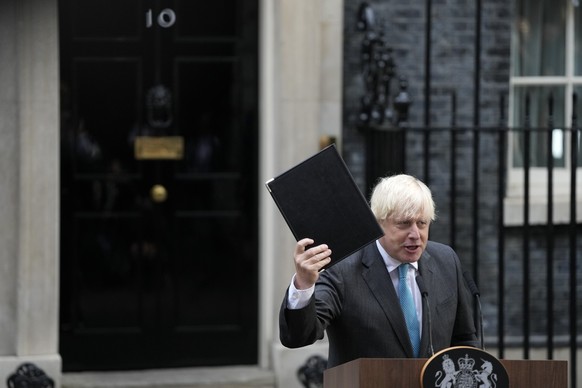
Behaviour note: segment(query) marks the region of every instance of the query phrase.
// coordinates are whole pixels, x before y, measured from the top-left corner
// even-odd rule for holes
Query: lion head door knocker
[[[172,106],[172,98],[171,91],[166,86],[159,84],[149,89],[146,96],[146,106],[147,114],[146,118],[150,127],[156,129],[164,129],[170,127],[173,121]]]

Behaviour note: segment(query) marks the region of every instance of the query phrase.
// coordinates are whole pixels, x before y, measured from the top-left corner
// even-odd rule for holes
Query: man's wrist
[[[308,305],[311,297],[313,295],[315,286],[313,285],[306,289],[298,289],[295,284],[295,275],[294,275],[288,290],[287,307],[290,309],[300,309]]]

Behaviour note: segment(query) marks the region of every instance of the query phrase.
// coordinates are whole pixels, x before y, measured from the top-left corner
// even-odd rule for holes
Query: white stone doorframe
[[[33,363],[55,381],[55,386],[60,386],[61,361],[58,351],[59,279],[59,88],[57,0],[9,0],[0,2],[0,56],[2,67],[0,74],[0,162],[1,185],[0,206],[2,213],[0,219],[0,323],[0,380],[5,381],[22,363]]]
[[[294,271],[292,259],[292,254],[295,241],[264,186],[264,182],[319,150],[319,139],[326,136],[334,136],[341,150],[343,0],[260,0],[260,169],[259,174],[260,226],[260,367],[274,369],[279,387],[301,387],[296,375],[297,368],[306,361],[309,356],[316,354],[327,357],[327,345],[325,341],[302,349],[291,350],[280,346],[278,331],[278,312],[282,297]]]

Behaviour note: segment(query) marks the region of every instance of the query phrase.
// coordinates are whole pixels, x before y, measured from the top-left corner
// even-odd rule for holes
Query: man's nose
[[[414,239],[418,239],[420,236],[420,232],[418,227],[416,223],[413,223],[409,231],[409,237]]]

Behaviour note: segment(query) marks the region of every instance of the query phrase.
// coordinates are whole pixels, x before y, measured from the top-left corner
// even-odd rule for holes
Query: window
[[[515,19],[512,34],[510,114],[509,125],[516,130],[510,137],[509,179],[507,205],[518,208],[523,202],[523,181],[526,144],[524,128],[530,128],[529,135],[530,197],[532,223],[545,223],[548,186],[548,157],[552,158],[554,169],[554,196],[556,221],[567,221],[570,186],[570,154],[572,115],[577,112],[579,127],[582,121],[582,11],[576,0],[515,0]],[[516,209],[515,214],[509,216],[519,225],[517,213],[522,213],[522,209]],[[572,96],[576,92],[578,96],[578,103],[574,106]],[[582,161],[582,152],[578,156],[578,167]],[[551,144],[548,135],[550,127],[552,135]],[[541,207],[537,212],[535,206]],[[582,199],[582,193],[577,193]],[[565,212],[560,211],[560,205]]]

